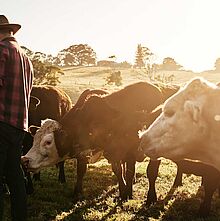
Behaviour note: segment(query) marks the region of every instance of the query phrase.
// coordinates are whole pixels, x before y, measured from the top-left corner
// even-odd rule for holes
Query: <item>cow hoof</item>
[[[126,195],[126,200],[130,200],[133,199],[133,194],[130,194],[130,193]]]
[[[76,189],[75,189],[72,195],[72,196],[74,199],[75,200],[79,200],[83,198],[83,192]]]
[[[208,214],[205,210],[205,212],[199,211],[197,215],[197,217],[201,218],[202,219],[207,218],[209,216],[209,212]]]
[[[155,204],[157,201],[157,196],[155,191],[148,191],[147,198],[145,205],[148,206]]]
[[[197,216],[200,218],[205,218],[209,216],[210,211],[205,208],[203,208],[201,207],[198,212]]]
[[[145,205],[148,207],[156,203],[157,201],[158,200],[154,198],[150,198],[148,197],[146,201]]]
[[[41,181],[40,174],[41,173],[37,173],[33,175],[33,179],[36,181]]]
[[[10,195],[10,192],[8,186],[5,184],[3,184],[3,193],[7,195]]]
[[[113,201],[115,203],[118,205],[122,205],[122,203],[127,201],[127,199],[123,199],[123,198],[119,196],[120,197],[115,197]]]
[[[34,190],[34,188],[32,187],[28,187],[27,185],[26,190],[27,195],[29,195],[33,194]]]
[[[66,183],[66,180],[64,179],[60,179],[59,177],[59,181],[58,179],[59,183],[64,184],[62,183]]]

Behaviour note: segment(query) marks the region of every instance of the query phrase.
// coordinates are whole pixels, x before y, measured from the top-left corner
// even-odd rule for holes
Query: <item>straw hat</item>
[[[10,24],[8,20],[4,15],[0,15],[0,30],[2,29],[6,29],[13,30],[11,31],[15,34],[21,27],[21,25],[17,24]]]

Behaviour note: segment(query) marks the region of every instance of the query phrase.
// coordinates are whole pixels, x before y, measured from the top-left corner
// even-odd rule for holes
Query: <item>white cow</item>
[[[61,158],[59,155],[58,150],[57,150],[54,138],[54,131],[58,130],[62,127],[61,126],[57,121],[49,119],[44,120],[46,121],[42,121],[42,125],[37,131],[34,137],[33,145],[32,147],[24,157],[22,157],[22,162],[25,162],[28,158],[27,164],[29,172],[30,171],[37,172],[41,169],[50,166],[52,166],[66,158]]]
[[[24,157],[23,155],[21,160],[23,165],[27,168],[27,170],[35,173],[46,167],[52,166],[64,160],[76,157],[77,156],[86,157],[88,163],[94,163],[98,161],[102,155],[102,151],[94,153],[89,149],[85,150],[81,150],[79,154],[73,155],[72,152],[75,146],[68,146],[65,150],[65,154],[60,155],[60,151],[63,147],[59,147],[56,142],[55,135],[56,132],[61,130],[62,127],[60,123],[54,120],[50,119],[42,120],[41,127],[37,130],[35,136],[34,134],[34,139],[32,147]]]
[[[162,113],[160,115],[146,131],[142,133],[141,138],[140,149],[147,155],[152,158],[164,157],[175,160],[186,158],[194,160],[199,160],[215,167],[220,171],[220,88],[214,84],[209,82],[202,78],[194,78],[188,83],[177,93],[168,99],[164,104]]]

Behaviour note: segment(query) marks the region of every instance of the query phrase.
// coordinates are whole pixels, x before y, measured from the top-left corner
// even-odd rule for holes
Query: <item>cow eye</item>
[[[53,142],[50,141],[47,141],[46,140],[45,145],[49,145]]]
[[[176,113],[172,110],[164,110],[164,115],[167,117],[171,117]]]
[[[46,152],[44,155],[43,153],[43,157],[46,158],[49,156]]]

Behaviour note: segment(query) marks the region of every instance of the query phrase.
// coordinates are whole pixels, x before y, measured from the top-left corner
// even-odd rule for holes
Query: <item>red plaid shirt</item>
[[[27,130],[28,126],[28,110],[33,77],[33,68],[31,63],[27,56],[22,52],[22,50],[16,41],[14,37],[9,37],[0,41],[0,121],[4,122],[22,130]]]

